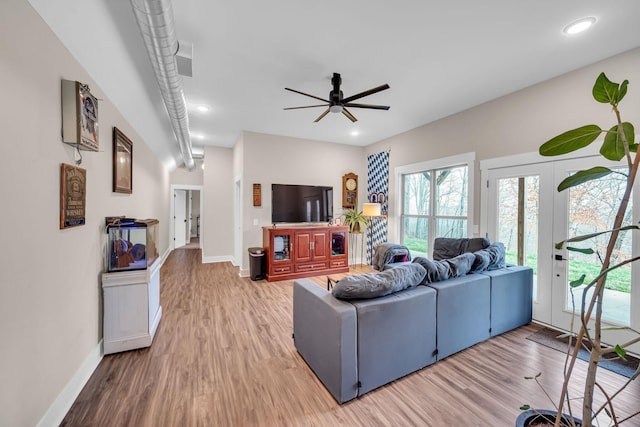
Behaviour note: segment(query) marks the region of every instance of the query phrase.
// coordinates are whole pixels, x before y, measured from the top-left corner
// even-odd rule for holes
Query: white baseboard
[[[210,263],[225,262],[229,262],[233,263],[234,259],[234,257],[229,255],[227,256],[215,256],[207,257],[203,256],[202,259],[202,263]]]
[[[46,412],[37,425],[39,427],[59,426],[67,413],[97,367],[103,357],[102,346],[102,339],[86,358],[80,367]]]

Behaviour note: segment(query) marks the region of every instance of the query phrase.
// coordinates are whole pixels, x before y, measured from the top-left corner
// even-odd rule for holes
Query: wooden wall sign
[[[66,164],[61,164],[60,195],[60,229],[84,225],[86,214],[86,170],[79,167]]]
[[[261,205],[261,184],[253,184],[253,206],[256,207],[260,207]]]

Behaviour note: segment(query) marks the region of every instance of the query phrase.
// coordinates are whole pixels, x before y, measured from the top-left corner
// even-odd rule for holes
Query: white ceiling
[[[639,20],[640,2],[636,0],[548,0],[526,1],[502,0],[400,0],[396,1],[368,0],[268,0],[182,0],[172,2],[178,39],[194,44],[193,77],[183,77],[191,131],[204,139],[191,139],[194,147],[206,145],[232,147],[242,130],[355,145],[370,144],[636,47],[640,46]],[[33,6],[152,149],[168,166],[182,161],[128,0],[29,0]],[[323,108],[283,111],[287,107],[317,104],[315,100],[284,90],[285,86],[326,99],[331,88],[331,73],[340,72],[345,97],[388,82],[391,88],[356,102],[391,105],[390,111],[349,109],[359,120],[354,124],[341,114],[329,114],[317,124],[313,122]],[[563,26],[586,15],[598,18],[591,30],[572,37],[562,33]],[[197,113],[194,106],[203,104],[212,108],[208,114]]]

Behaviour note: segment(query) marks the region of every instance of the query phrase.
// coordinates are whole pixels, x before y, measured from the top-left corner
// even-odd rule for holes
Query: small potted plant
[[[362,212],[359,212],[355,209],[345,209],[343,213],[344,220],[344,224],[349,227],[351,233],[362,233],[364,229],[369,225],[368,219],[362,215]]]

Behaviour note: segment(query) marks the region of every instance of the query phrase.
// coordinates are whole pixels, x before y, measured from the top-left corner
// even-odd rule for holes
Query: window
[[[453,166],[435,167],[425,164],[402,168],[399,174],[402,189],[401,214],[401,242],[410,249],[412,256],[420,256],[429,257],[431,252],[430,247],[435,237],[446,237],[459,238],[468,236],[469,177],[470,169],[468,164],[459,164]],[[416,170],[422,166],[423,170]]]

